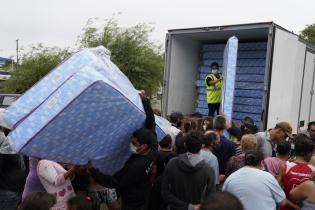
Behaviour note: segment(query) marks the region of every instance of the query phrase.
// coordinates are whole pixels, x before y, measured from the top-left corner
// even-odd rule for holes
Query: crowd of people
[[[260,132],[252,119],[247,116],[239,127],[227,120],[224,114],[205,118],[201,127],[188,125],[182,126],[183,115],[175,112],[168,117],[173,128],[163,139],[158,142],[155,130],[154,112],[151,107],[149,99],[141,94],[142,101],[146,115],[145,127],[134,131],[131,141],[126,143],[130,144],[130,149],[133,153],[120,170],[113,175],[104,174],[92,165],[91,161],[82,166],[56,162],[36,157],[26,157],[21,154],[0,154],[0,210],[100,210],[105,204],[109,210],[254,210],[299,209],[306,210],[315,209],[315,157],[313,153],[315,146],[315,122],[309,122],[307,133],[300,133],[293,136],[291,124],[284,122],[278,122],[273,129]],[[2,128],[0,142],[1,148],[3,140],[9,131]]]

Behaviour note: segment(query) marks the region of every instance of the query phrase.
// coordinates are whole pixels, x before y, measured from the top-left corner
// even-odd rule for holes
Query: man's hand
[[[146,97],[145,90],[140,90],[139,95],[142,97]]]
[[[221,183],[225,181],[225,175],[224,174],[220,174],[219,177],[219,182]]]
[[[75,165],[69,165],[70,167],[64,175],[64,178],[67,179],[69,178],[72,179],[74,178],[75,174],[76,171],[79,166]]]

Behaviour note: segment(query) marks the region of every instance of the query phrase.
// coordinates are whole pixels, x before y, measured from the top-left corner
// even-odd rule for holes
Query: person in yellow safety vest
[[[215,111],[219,116],[219,112],[221,100],[222,86],[223,86],[222,82],[223,78],[221,74],[218,73],[219,67],[218,63],[214,62],[211,65],[211,74],[207,75],[205,79],[206,87],[206,94],[208,106],[209,110],[208,115],[214,117],[214,116]]]

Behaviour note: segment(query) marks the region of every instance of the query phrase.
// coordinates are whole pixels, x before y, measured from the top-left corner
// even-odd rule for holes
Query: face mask
[[[134,146],[134,144],[130,143],[130,151],[131,149],[132,153],[137,154],[137,148],[138,147]]]
[[[215,74],[219,73],[218,72],[218,69],[212,69],[212,73]]]
[[[207,125],[203,125],[203,130],[206,131],[207,127]]]

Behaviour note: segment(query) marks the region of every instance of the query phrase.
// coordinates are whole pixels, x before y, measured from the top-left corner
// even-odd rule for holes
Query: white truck
[[[240,121],[246,116],[253,118],[261,130],[272,128],[278,121],[287,121],[292,124],[294,133],[307,129],[307,123],[315,120],[315,100],[314,96],[315,70],[315,47],[295,34],[272,22],[259,23],[183,29],[169,30],[166,36],[164,77],[162,101],[162,112],[165,117],[174,111],[180,111],[186,115],[198,112],[203,115],[207,115],[207,105],[205,95],[204,78],[210,70],[210,63],[217,62],[222,66],[223,49],[229,37],[236,36],[239,40],[235,89],[233,108],[233,120]]]

